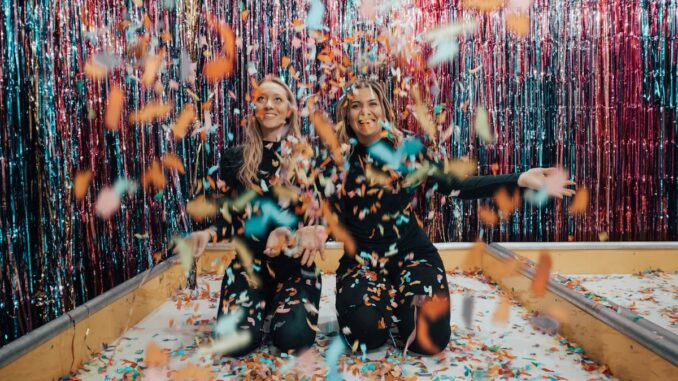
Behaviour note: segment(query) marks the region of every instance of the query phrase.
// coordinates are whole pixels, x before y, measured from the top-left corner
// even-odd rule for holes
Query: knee
[[[383,315],[377,308],[369,306],[361,306],[341,318],[339,322],[342,331],[351,346],[357,339],[360,344],[365,344],[367,350],[376,349],[386,343],[388,337],[388,329]]]
[[[296,324],[291,324],[288,322],[278,322],[276,327],[271,329],[271,338],[273,345],[281,351],[289,353],[292,352],[297,353],[305,349],[312,347],[315,341],[316,332],[310,328],[304,318],[303,324],[303,328]],[[274,327],[275,319],[270,326]]]

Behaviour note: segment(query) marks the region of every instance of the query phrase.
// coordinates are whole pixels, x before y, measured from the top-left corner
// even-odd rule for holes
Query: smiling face
[[[281,86],[274,82],[264,82],[258,88],[254,96],[255,112],[255,116],[262,129],[262,135],[267,136],[272,135],[278,130],[287,125],[287,119],[292,115],[292,110],[286,90]]]
[[[351,128],[359,142],[364,145],[369,145],[376,142],[380,139],[383,128],[380,122],[386,120],[384,116],[384,111],[376,93],[369,87],[355,89],[350,95],[348,103],[348,119]]]

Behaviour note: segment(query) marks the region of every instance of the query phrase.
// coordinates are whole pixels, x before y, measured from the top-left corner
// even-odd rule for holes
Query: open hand
[[[562,199],[564,197],[569,197],[574,196],[575,190],[566,187],[576,185],[573,181],[569,180],[567,172],[559,168],[551,167],[553,168],[533,168],[521,174],[518,180],[518,186],[534,190],[538,190],[545,188],[548,195],[551,197]]]

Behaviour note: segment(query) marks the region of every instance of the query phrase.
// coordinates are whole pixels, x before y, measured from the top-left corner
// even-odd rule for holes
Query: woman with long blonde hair
[[[295,352],[313,345],[316,333],[308,323],[317,324],[321,285],[312,260],[316,251],[322,251],[322,243],[317,240],[317,228],[303,225],[310,220],[300,207],[293,208],[271,192],[279,187],[294,187],[295,179],[285,164],[294,152],[301,138],[299,117],[295,98],[287,85],[279,78],[266,78],[258,83],[253,92],[254,116],[249,119],[243,145],[226,150],[222,155],[219,168],[219,178],[225,185],[222,190],[233,200],[240,198],[247,192],[255,191],[257,195],[241,213],[230,216],[230,222],[219,212],[215,224],[208,229],[192,233],[186,240],[196,257],[202,254],[208,242],[237,237],[251,257],[251,263],[237,255],[227,269],[222,283],[217,325],[224,316],[239,314],[237,326],[240,333],[248,333],[248,344],[223,353],[232,356],[240,356],[255,350],[261,343],[265,318],[271,315],[270,334],[273,344],[283,352]],[[302,246],[296,255],[280,255],[293,234],[288,228],[302,226],[296,233],[296,239]],[[279,222],[266,225],[266,220],[284,220],[288,223]]]
[[[396,323],[404,346],[417,353],[434,354],[445,350],[450,338],[450,297],[443,263],[436,249],[411,213],[411,201],[417,188],[424,183],[427,191],[434,190],[447,196],[469,199],[490,197],[502,186],[510,192],[519,188],[540,188],[555,169],[535,168],[523,173],[494,176],[472,176],[462,179],[445,173],[439,160],[416,139],[406,139],[399,128],[397,118],[381,85],[375,81],[358,80],[347,88],[336,109],[337,132],[340,143],[350,145],[348,163],[338,193],[329,202],[354,243],[356,256],[342,256],[337,274],[337,290],[336,305],[340,330],[352,348],[374,349],[386,342],[391,324]],[[567,182],[562,188],[552,190],[552,197],[572,196],[574,191],[564,187],[575,183]]]

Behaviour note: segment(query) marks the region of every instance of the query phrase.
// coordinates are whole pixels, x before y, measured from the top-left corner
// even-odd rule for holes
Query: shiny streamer
[[[370,20],[362,15],[359,0],[328,1],[319,35],[303,27],[310,1],[219,1],[215,0],[99,1],[2,0],[0,31],[0,248],[0,345],[9,342],[152,266],[154,253],[163,252],[172,236],[192,229],[183,207],[216,162],[222,149],[243,139],[242,122],[251,112],[245,98],[251,90],[250,80],[270,73],[283,77],[296,93],[302,113],[311,95],[330,111],[351,75],[373,76],[384,81],[405,130],[420,132],[410,112],[409,82],[421,85],[432,112],[446,109],[445,126],[455,129],[450,139],[438,145],[450,157],[470,156],[479,161],[480,174],[513,173],[537,166],[564,165],[578,183],[590,188],[592,202],[585,214],[568,216],[568,200],[537,209],[525,203],[519,212],[492,229],[480,224],[476,216],[479,203],[420,196],[416,207],[434,241],[474,241],[478,236],[490,241],[532,241],[597,240],[601,232],[613,240],[677,240],[678,210],[676,155],[678,84],[677,0],[537,1],[529,8],[530,27],[526,38],[517,38],[505,28],[505,10],[486,14],[462,9],[462,1],[420,0],[387,0]],[[200,126],[210,133],[172,140],[168,121],[143,125],[123,123],[117,132],[105,129],[106,96],[114,84],[125,88],[126,106],[122,120],[153,99],[173,102],[175,117],[188,102],[197,105]],[[123,176],[139,182],[143,169],[168,152],[183,158],[187,175],[170,174],[164,192],[143,189],[123,197],[121,210],[106,222],[95,215],[96,194]],[[221,50],[219,36],[207,27],[207,13],[230,25],[236,34],[238,57],[234,76],[212,86],[200,74],[209,56]],[[454,20],[477,21],[477,30],[459,38],[460,52],[453,61],[431,68],[424,66],[433,49],[424,42],[423,33]],[[146,35],[159,37],[150,43],[165,49],[165,66],[160,75],[160,95],[140,84],[142,62],[130,48]],[[84,65],[94,54],[104,52],[123,57],[123,64],[98,83],[84,76]],[[487,109],[498,141],[493,145],[482,144],[472,131],[474,110],[481,105]],[[77,170],[91,169],[94,178],[85,199],[75,201],[72,183]],[[192,63],[197,78],[184,77]],[[312,127],[304,118],[304,132],[314,135]],[[332,64],[318,60],[321,55],[334,57]],[[170,35],[169,43],[158,39],[163,32]],[[209,99],[212,105],[206,113],[202,108]],[[289,58],[289,66],[282,68],[283,57]]]

